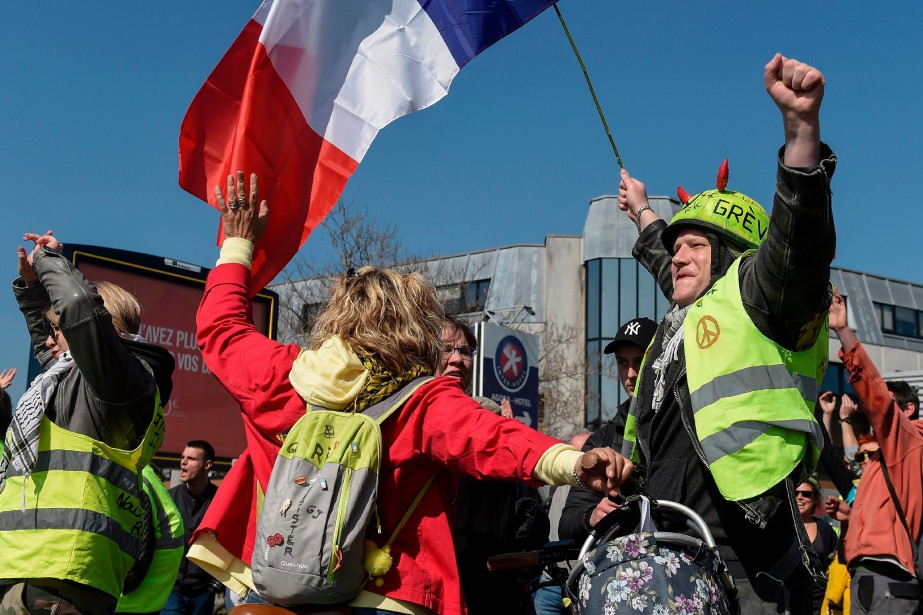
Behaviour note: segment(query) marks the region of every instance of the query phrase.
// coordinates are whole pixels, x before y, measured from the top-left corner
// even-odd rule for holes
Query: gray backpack
[[[349,601],[359,594],[369,577],[363,563],[367,526],[376,512],[379,467],[383,453],[380,425],[411,396],[416,389],[432,378],[417,378],[386,399],[358,413],[335,411],[314,407],[295,423],[286,436],[274,465],[259,516],[252,560],[253,582],[261,597],[279,605],[334,604]],[[409,510],[396,533],[409,516]]]

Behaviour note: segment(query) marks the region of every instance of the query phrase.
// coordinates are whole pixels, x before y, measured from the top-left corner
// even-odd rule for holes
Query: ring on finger
[[[229,203],[228,208],[235,211],[239,209],[240,207],[240,203],[236,201],[232,201],[234,202]]]

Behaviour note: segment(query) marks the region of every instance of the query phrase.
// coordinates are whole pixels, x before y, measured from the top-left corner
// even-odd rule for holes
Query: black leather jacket
[[[45,370],[56,361],[45,344],[49,334],[43,315],[51,306],[59,317],[59,323],[77,367],[66,374],[57,387],[51,407],[46,409],[46,416],[60,427],[101,441],[116,448],[131,450],[140,443],[153,417],[155,392],[159,386],[161,403],[165,404],[172,390],[173,356],[162,347],[120,338],[98,292],[66,258],[54,250],[44,248],[35,253],[33,267],[40,280],[29,285],[20,277],[13,282],[13,291],[28,327],[35,356]]]
[[[725,559],[741,564],[750,579],[782,558],[795,536],[792,517],[793,493],[786,493],[785,481],[759,498],[737,504],[724,500],[706,467],[694,431],[685,366],[685,355],[682,351],[666,373],[667,394],[660,412],[652,412],[649,401],[654,389],[654,371],[645,370],[638,382],[637,444],[642,461],[637,478],[652,497],[683,502],[698,512],[708,523]],[[764,335],[790,350],[814,343],[818,330],[810,325],[830,307],[829,287],[830,265],[836,248],[829,184],[837,161],[830,148],[823,144],[820,167],[812,169],[793,169],[784,167],[780,150],[775,197],[768,235],[755,254],[743,260],[739,270],[741,294],[747,314]],[[638,239],[633,254],[654,275],[666,297],[672,297],[671,258],[660,239],[667,222],[659,221],[648,226]],[[726,249],[712,244],[712,284],[724,274],[733,259]],[[647,363],[651,364],[663,350],[663,326],[659,328]],[[805,469],[798,467],[792,480],[800,480]],[[683,527],[664,527],[668,531],[683,531]]]

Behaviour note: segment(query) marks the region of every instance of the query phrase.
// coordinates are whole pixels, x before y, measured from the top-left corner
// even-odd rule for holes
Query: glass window
[[[588,428],[596,430],[602,423],[601,418],[600,395],[600,371],[599,367],[600,347],[600,342],[589,342],[586,347],[587,351],[586,362],[587,367],[586,376],[586,406],[585,423]]]
[[[621,322],[619,315],[620,295],[621,295],[619,271],[619,259],[602,259],[601,282],[601,312],[600,333],[601,337],[614,337]]]
[[[878,313],[880,327],[882,332],[893,333],[895,330],[893,306],[888,305],[875,302],[873,305]]]
[[[437,298],[444,307],[445,311],[450,314],[454,314],[459,313],[462,304],[461,297],[461,289],[459,285],[454,284],[436,287]]]
[[[911,337],[917,337],[916,311],[911,308],[901,307],[895,306],[894,311],[894,317],[895,321],[894,326],[895,333],[899,335]]]
[[[621,298],[618,323],[622,323],[638,316],[637,285],[638,270],[639,266],[634,259],[619,259],[620,263],[620,290]]]
[[[586,299],[587,303],[586,308],[587,339],[596,339],[600,337],[600,311],[599,307],[600,297],[600,263],[599,259],[595,259],[586,263]]]
[[[321,314],[324,304],[320,303],[306,303],[302,306],[301,317],[301,333],[310,333],[312,330],[317,318]]]
[[[618,381],[618,376],[617,367],[614,354],[603,354],[601,362],[601,385],[600,389],[601,403],[601,420],[604,422],[612,419],[615,415],[619,404],[622,391]]]
[[[654,282],[652,277],[644,270],[639,270],[638,275],[638,316],[645,316],[653,319],[657,317],[656,307],[657,297],[660,293]]]

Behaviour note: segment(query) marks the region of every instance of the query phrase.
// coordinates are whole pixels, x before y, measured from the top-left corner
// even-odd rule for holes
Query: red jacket
[[[859,342],[848,351],[841,350],[839,355],[850,375],[849,382],[853,385],[878,440],[881,452],[887,464],[888,472],[905,513],[912,535],[919,536],[923,519],[923,422],[911,420],[903,415],[878,371]],[[860,480],[845,540],[846,558],[849,566],[855,566],[858,559],[866,557],[899,562],[902,567],[913,575],[914,567],[908,537],[899,519],[879,464],[873,461],[867,465]]]
[[[539,486],[532,473],[541,455],[558,441],[513,421],[482,410],[479,404],[463,393],[457,379],[438,378],[420,388],[381,428],[387,452],[382,462],[378,506],[384,537],[377,542],[384,543],[430,475],[438,476],[390,549],[396,565],[385,576],[381,589],[369,583],[366,590],[425,606],[441,614],[465,613],[452,540],[456,485],[453,472],[496,479],[519,479]],[[241,405],[248,447],[226,476],[197,532],[214,531],[222,546],[249,565],[255,536],[257,490],[266,486],[281,442],[277,436],[287,430],[305,411],[305,404],[289,382],[289,372],[300,348],[271,341],[254,328],[247,288],[250,270],[239,264],[222,264],[211,271],[197,316],[198,341],[207,366]]]

